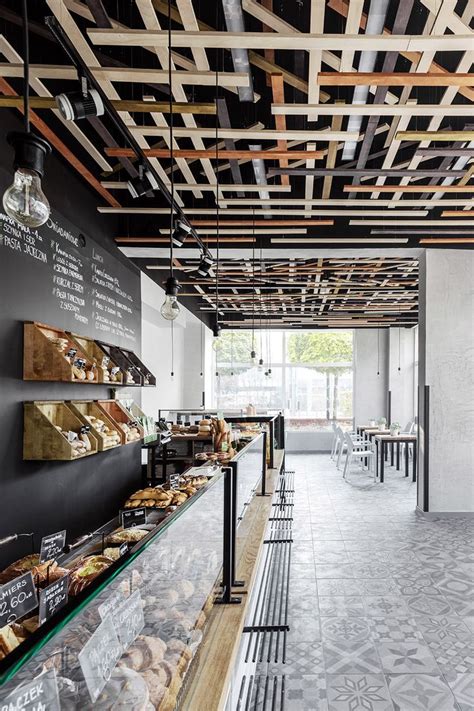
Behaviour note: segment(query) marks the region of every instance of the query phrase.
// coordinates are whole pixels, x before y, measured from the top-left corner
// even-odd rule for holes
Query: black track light
[[[144,169],[144,167],[140,165],[138,176],[131,178],[127,181],[127,186],[131,196],[135,199],[151,192],[159,188],[158,184],[152,172]]]
[[[84,91],[79,91],[59,94],[55,98],[61,116],[67,121],[76,121],[91,116],[100,116],[104,115],[104,105],[98,92],[94,89],[87,89],[87,86]]]
[[[203,254],[201,258],[197,272],[200,275],[205,277],[209,275],[209,271],[210,272],[214,265],[214,260],[209,255]]]
[[[180,247],[183,245],[192,230],[191,226],[190,226],[179,220],[178,221],[172,234],[172,241],[175,246]]]

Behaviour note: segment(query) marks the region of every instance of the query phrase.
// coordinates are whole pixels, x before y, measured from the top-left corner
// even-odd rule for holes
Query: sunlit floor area
[[[466,518],[426,519],[416,513],[416,485],[400,471],[387,466],[384,484],[374,483],[370,473],[355,468],[345,481],[327,454],[295,454],[287,457],[286,467],[295,471],[294,515],[289,602],[289,632],[285,663],[260,664],[256,674],[271,675],[268,689],[272,689],[272,677],[284,677],[286,711],[450,711],[474,709],[474,692],[472,625],[474,620],[472,521]]]

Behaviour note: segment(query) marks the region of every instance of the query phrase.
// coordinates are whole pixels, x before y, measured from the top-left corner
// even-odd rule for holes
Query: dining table
[[[376,478],[379,478],[380,483],[384,483],[385,466],[385,462],[388,458],[388,449],[391,449],[391,466],[394,466],[394,446],[396,446],[396,469],[400,470],[400,446],[405,443],[405,476],[409,477],[409,448],[411,444],[413,449],[412,466],[412,481],[416,482],[417,440],[417,434],[407,434],[401,433],[397,435],[380,432],[373,435],[376,444],[375,465],[375,472]]]

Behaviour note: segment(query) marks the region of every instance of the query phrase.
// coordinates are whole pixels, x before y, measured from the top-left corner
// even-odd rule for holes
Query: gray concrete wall
[[[391,421],[400,423],[403,429],[414,417],[415,412],[414,395],[414,355],[415,344],[414,329],[396,328],[391,328],[389,332],[389,389],[391,393]]]
[[[389,380],[389,338],[388,329],[355,329],[354,334],[354,395],[353,408],[355,425],[364,425],[373,417],[377,419],[383,416],[387,418],[387,396]]]

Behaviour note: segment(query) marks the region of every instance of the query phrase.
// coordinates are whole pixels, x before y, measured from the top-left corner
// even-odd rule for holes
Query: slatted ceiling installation
[[[159,192],[133,200],[126,189],[128,177],[137,175],[139,160],[105,115],[73,124],[60,119],[53,96],[79,88],[77,72],[44,24],[45,15],[54,15],[130,131],[169,189],[172,175],[177,203],[214,255],[219,238],[219,305],[223,326],[247,326],[252,314],[252,249],[264,251],[264,266],[256,259],[258,306],[270,326],[309,327],[367,326],[417,323],[417,262],[422,248],[471,247],[474,204],[474,37],[473,30],[474,0],[301,0],[242,0],[244,31],[227,33],[222,6],[199,0],[155,0],[39,0],[30,7],[30,85],[36,130],[48,137],[96,193],[98,212],[117,220],[116,244],[160,285],[167,275],[169,204]],[[0,111],[21,111],[22,81],[21,21],[16,0],[4,0],[3,28],[0,40]],[[200,253],[191,237],[180,250],[177,267],[183,302],[205,320],[215,307],[215,278],[195,278]],[[168,13],[172,21],[173,161],[171,147],[168,71]],[[235,71],[231,48],[247,49],[250,71]],[[252,85],[252,101],[240,101],[239,91]],[[254,166],[258,162],[264,185],[257,184]],[[350,145],[355,154],[344,159],[344,148]],[[372,68],[366,60],[371,51],[376,58]]]

